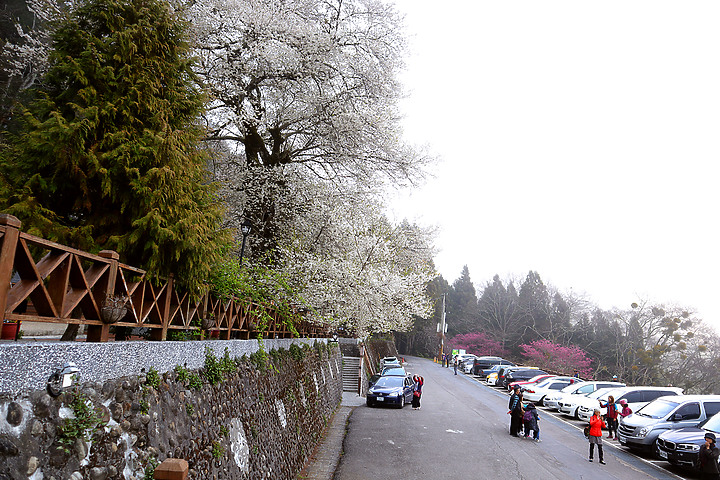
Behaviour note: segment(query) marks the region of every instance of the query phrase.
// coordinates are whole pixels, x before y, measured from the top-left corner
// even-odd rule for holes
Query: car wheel
[[[545,398],[544,396],[540,398],[538,402],[536,402],[536,405],[539,406],[544,406],[544,398]]]
[[[369,398],[368,400],[367,398],[366,403],[367,406],[372,408],[374,405],[374,404]]]
[[[400,399],[399,409],[402,409],[405,405],[405,396],[401,394]]]

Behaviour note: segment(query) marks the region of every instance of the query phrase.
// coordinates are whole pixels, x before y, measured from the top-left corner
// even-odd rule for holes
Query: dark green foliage
[[[289,352],[291,356],[294,360],[299,361],[303,360],[305,357],[305,351],[300,347],[296,344],[292,344],[289,348]]]
[[[178,365],[175,366],[175,370],[177,377],[177,381],[183,383],[189,379],[189,372],[184,366]]]
[[[478,315],[476,291],[471,280],[468,267],[464,266],[460,276],[452,285],[447,294],[446,305],[446,310],[447,314],[446,319],[448,326],[448,336],[476,331],[478,327]]]
[[[223,377],[220,363],[210,348],[206,346],[205,355],[205,359],[204,368],[202,373],[206,380],[212,385],[214,385],[221,382]]]
[[[74,418],[64,419],[58,430],[58,440],[64,449],[68,454],[78,438],[88,441],[88,432],[98,427],[101,423],[102,415],[99,409],[93,407],[87,396],[74,390],[71,394],[70,408],[73,410]]]
[[[0,165],[4,180],[0,182],[2,209],[20,218],[26,232],[93,252],[106,249],[119,251],[123,262],[143,267],[153,275],[176,274],[179,282],[199,289],[223,249],[227,237],[220,229],[221,212],[212,186],[208,184],[204,169],[207,158],[199,144],[203,132],[194,123],[202,110],[204,100],[191,69],[184,25],[171,11],[167,4],[157,0],[90,0],[80,5],[54,32],[49,71],[23,114],[19,133],[1,154]]]
[[[160,377],[157,370],[156,371],[152,366],[147,373],[146,377],[145,384],[154,388],[159,387],[160,383]]]
[[[188,378],[188,386],[193,389],[198,390],[202,389],[203,383],[201,377],[195,373],[189,373]]]

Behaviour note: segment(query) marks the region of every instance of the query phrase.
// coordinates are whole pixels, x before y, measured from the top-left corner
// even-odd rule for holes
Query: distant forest
[[[544,283],[537,272],[530,271],[522,281],[503,280],[498,275],[476,290],[466,265],[459,277],[451,285],[440,275],[427,285],[427,290],[435,305],[434,315],[429,318],[416,318],[412,331],[394,334],[400,352],[433,358],[439,351],[439,336],[436,328],[441,318],[444,294],[447,326],[446,347],[460,346],[477,355],[499,355],[516,362],[529,363],[534,357],[528,355],[528,344],[554,345],[559,349],[582,350],[590,361],[589,375],[597,379],[610,379],[614,374],[629,385],[672,385],[684,388],[687,393],[720,393],[720,339],[715,331],[690,312],[671,306],[639,301],[623,309],[603,310],[581,296],[563,293]]]

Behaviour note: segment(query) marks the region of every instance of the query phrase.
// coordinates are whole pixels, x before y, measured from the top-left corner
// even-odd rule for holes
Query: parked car
[[[559,400],[558,405],[559,405],[558,412],[577,419],[580,405],[588,405],[593,407],[593,410],[600,407],[598,400],[603,398],[607,399],[607,395],[611,395],[618,389],[611,387],[609,388],[601,388],[589,393],[578,395],[568,395]]]
[[[657,443],[657,455],[672,464],[688,469],[699,470],[699,452],[700,448],[705,442],[704,437],[707,432],[711,432],[720,438],[720,413],[718,413],[695,426],[681,429],[665,431],[658,436]]]
[[[535,369],[531,371],[536,374],[528,379],[523,380],[522,378],[516,376],[520,371],[513,372],[509,375],[517,379],[508,383],[506,388],[510,391],[513,390],[515,386],[519,386],[522,388],[528,387],[527,386],[539,383],[551,377],[553,377],[556,375],[549,374],[540,370]]]
[[[546,395],[557,393],[560,390],[578,381],[578,379],[574,377],[551,377],[535,385],[529,386],[526,387],[523,395],[524,400],[533,402],[537,405],[543,405],[543,401]]]
[[[485,370],[490,370],[494,365],[509,366],[514,366],[514,364],[508,360],[502,359],[501,357],[491,356],[481,356],[474,360],[473,374],[480,376],[485,376],[490,372],[484,373]]]
[[[466,361],[468,362],[464,362],[462,367],[462,371],[467,374],[472,374],[473,366],[474,366],[473,361]]]
[[[599,407],[598,399],[605,403],[611,394],[614,398],[616,403],[624,399],[633,412],[637,411],[656,398],[663,396],[682,395],[684,389],[676,387],[633,386],[635,387],[626,387],[604,392],[602,396],[596,397],[595,401],[588,399],[584,401],[580,400],[577,410],[576,418],[583,421],[589,421],[594,409]]]
[[[473,364],[474,360],[477,356],[473,354],[463,354],[457,356],[458,364],[458,369],[462,369],[464,372],[464,368],[467,363]]]
[[[720,411],[720,395],[681,395],[679,396],[666,396],[655,399],[636,412],[620,420],[618,431],[618,440],[623,446],[652,452],[656,451],[656,441],[660,434],[666,431],[692,427],[712,416]]]
[[[407,375],[405,368],[397,365],[386,365],[380,373],[383,376],[393,375],[396,376],[402,376]]]
[[[489,385],[496,385],[498,376],[498,372],[492,372],[486,376],[486,383]]]
[[[366,397],[366,403],[368,407],[372,407],[376,405],[394,405],[401,409],[407,403],[412,401],[414,387],[414,383],[411,375],[403,376],[381,376],[372,387],[369,388]]]
[[[507,389],[509,389],[509,384],[517,382],[526,381],[536,376],[541,375],[551,375],[546,372],[541,370],[536,367],[522,367],[524,368],[514,369],[506,374],[503,379],[503,386]]]
[[[543,401],[543,405],[547,408],[557,410],[560,408],[559,402],[567,395],[582,395],[593,392],[598,389],[602,388],[621,387],[627,386],[623,383],[606,381],[584,381],[580,382],[577,382],[566,387],[556,393],[546,395]]]
[[[480,372],[479,376],[483,377],[487,379],[489,375],[494,374],[496,378],[498,372],[502,367],[503,369],[505,365],[497,364],[492,366],[488,369],[485,369]]]
[[[401,366],[401,362],[400,361],[397,357],[393,356],[388,356],[390,357],[385,357],[380,360],[380,369],[381,371],[384,367],[393,365],[396,366]]]
[[[498,369],[497,381],[495,385],[497,387],[501,387],[506,388],[505,377],[511,372],[515,370],[527,369],[527,367],[513,366],[505,366]]]

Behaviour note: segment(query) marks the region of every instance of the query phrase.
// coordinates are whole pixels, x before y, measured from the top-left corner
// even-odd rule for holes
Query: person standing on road
[[[718,467],[718,459],[720,456],[720,450],[716,445],[716,436],[711,432],[707,432],[705,435],[705,442],[702,446],[699,453],[699,459],[701,475],[700,479],[715,480],[720,479],[720,471]]]
[[[422,377],[415,375],[413,378],[414,382],[415,382],[413,390],[412,408],[415,410],[420,410],[420,403],[422,392],[422,388],[424,381]]]
[[[589,442],[589,462],[593,462],[594,445],[598,445],[598,449],[599,463],[605,465],[603,454],[602,441],[602,428],[606,425],[602,419],[600,409],[595,409],[593,415],[589,421],[589,432],[588,436]]]
[[[538,424],[539,416],[536,408],[533,403],[529,403],[526,407],[523,419],[524,420],[525,438],[529,438],[530,431],[532,430],[534,433],[533,438],[536,442],[540,442],[540,433]]]
[[[518,437],[522,422],[522,418],[524,413],[522,406],[522,398],[520,386],[515,386],[513,393],[510,397],[509,404],[509,414],[511,415],[510,428],[510,434],[513,436]]]
[[[456,355],[453,360],[454,374],[455,375],[457,375],[458,357]]]
[[[616,439],[617,437],[618,419],[617,421],[618,413],[613,396],[609,396],[607,401],[604,405],[600,399],[599,402],[601,408],[606,408],[607,414],[606,413],[607,426],[609,433],[607,439],[613,439],[613,432]]]

